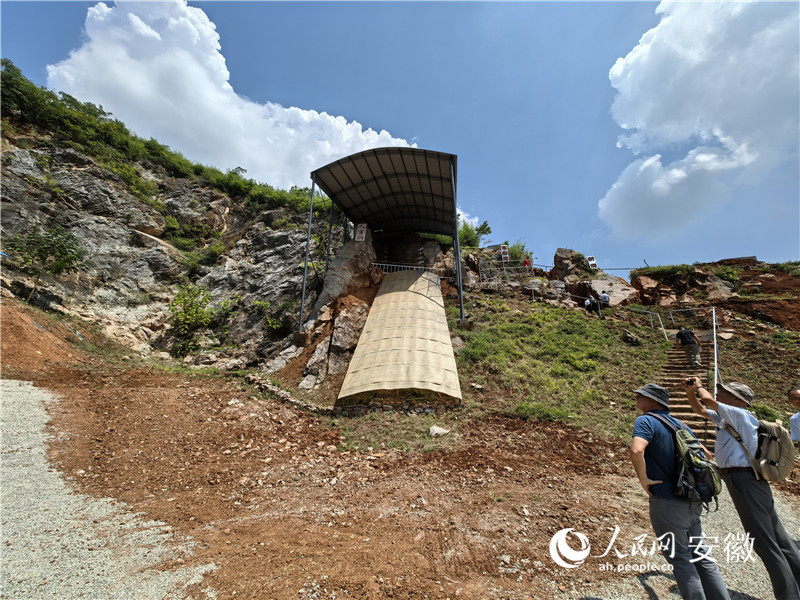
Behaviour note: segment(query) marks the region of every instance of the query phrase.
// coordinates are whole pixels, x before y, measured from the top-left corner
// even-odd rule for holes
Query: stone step
[[[712,346],[704,343],[701,347],[701,359],[704,364],[699,367],[690,366],[685,353],[681,348],[675,347],[670,348],[667,353],[668,363],[662,367],[659,384],[670,391],[670,414],[688,425],[703,444],[713,449],[716,430],[710,422],[692,411],[686,394],[680,384],[688,377],[698,377],[704,382],[709,379],[708,365],[712,364]]]

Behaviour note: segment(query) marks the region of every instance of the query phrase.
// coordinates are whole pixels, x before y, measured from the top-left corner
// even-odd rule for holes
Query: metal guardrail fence
[[[454,269],[450,269],[430,267],[414,265],[391,263],[372,262],[371,265],[380,268],[385,273],[391,273],[399,271],[408,270],[430,272],[435,274],[442,278],[454,278],[455,274]]]

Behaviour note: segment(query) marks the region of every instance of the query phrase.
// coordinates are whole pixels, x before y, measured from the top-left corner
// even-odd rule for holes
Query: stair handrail
[[[649,315],[650,320],[651,330],[655,331],[653,316],[655,314],[658,318],[661,329],[666,341],[669,341],[669,337],[665,330],[663,322],[659,313],[652,311],[648,311],[643,309],[639,309],[628,306],[624,309],[632,312],[637,312]]]

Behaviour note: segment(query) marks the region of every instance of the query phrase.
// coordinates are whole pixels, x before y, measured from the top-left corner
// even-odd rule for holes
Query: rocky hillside
[[[795,330],[800,330],[800,262],[769,264],[759,261],[755,256],[721,260],[714,263],[657,267],[637,270],[631,273],[631,284],[638,290],[641,304],[665,307],[692,307],[712,305]]]
[[[194,342],[195,350],[210,350],[202,360],[220,366],[257,364],[282,346],[284,337],[297,326],[306,236],[302,215],[287,209],[256,211],[198,181],[167,176],[162,170],[136,165],[142,178],[156,185],[157,193],[148,201],[142,200],[116,174],[87,155],[68,148],[52,147],[44,137],[4,135],[2,162],[2,238],[59,224],[79,239],[91,262],[86,270],[64,277],[46,277],[32,299],[35,304],[78,316],[100,325],[105,333],[143,354],[174,349],[168,308],[183,281],[205,288],[210,294],[210,307],[225,310],[224,335],[203,330]],[[32,289],[32,278],[18,267],[10,250],[3,259],[3,289],[26,298]]]
[[[187,362],[226,368],[264,366],[290,346],[298,324],[305,243],[306,215],[290,208],[260,209],[214,189],[199,178],[173,177],[162,168],[140,163],[132,166],[157,192],[144,200],[120,176],[87,154],[54,145],[48,137],[31,131],[10,131],[4,127],[2,163],[2,239],[37,228],[61,225],[78,238],[91,259],[87,269],[68,276],[46,278],[31,300],[37,305],[78,316],[99,325],[104,333],[142,354],[188,355]],[[722,261],[713,264],[642,269],[633,273],[630,282],[589,268],[581,254],[561,248],[554,255],[555,267],[549,272],[497,268],[497,252],[479,251],[465,256],[465,283],[469,289],[504,290],[567,306],[580,307],[583,298],[609,291],[612,305],[636,304],[669,307],[715,305],[793,329],[800,329],[799,305],[800,285],[796,264],[769,266],[753,258]],[[190,341],[176,339],[170,307],[183,284],[207,289],[214,318],[209,325],[194,332]],[[346,288],[352,279],[357,287],[370,288],[369,262],[377,258],[372,248],[347,268],[345,276],[335,269],[329,277],[335,288],[315,305],[322,283],[312,268],[306,311],[354,291]],[[448,259],[436,242],[407,239],[397,243],[418,264],[438,265],[444,275],[452,271],[452,255]],[[27,297],[34,282],[12,257],[3,259],[2,285],[6,293]],[[325,230],[325,218],[314,221]]]

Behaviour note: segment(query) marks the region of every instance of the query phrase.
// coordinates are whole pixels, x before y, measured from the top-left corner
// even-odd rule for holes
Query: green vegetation
[[[713,268],[713,273],[719,278],[734,284],[739,284],[739,277],[743,269],[728,265],[718,265]]]
[[[778,263],[770,265],[770,269],[778,270],[784,272],[788,274],[796,277],[800,277],[800,261],[792,261],[790,262],[782,263]]]
[[[180,336],[185,336],[200,328],[207,326],[212,320],[214,313],[208,306],[211,300],[210,295],[204,287],[185,281],[179,288],[175,297],[169,305],[169,309],[172,314],[172,328]]]
[[[695,271],[694,265],[683,264],[678,265],[668,265],[642,268],[631,271],[630,276],[632,278],[639,276],[645,276],[660,280],[666,283],[673,283],[684,279]]]
[[[192,283],[188,279],[184,279],[168,308],[172,315],[171,333],[175,336],[176,341],[172,349],[174,354],[181,356],[197,350],[200,338],[199,330],[207,328],[207,335],[220,343],[228,334],[228,323],[230,318],[239,308],[242,302],[242,297],[238,294],[222,299],[212,306],[210,293],[203,286]]]
[[[101,107],[88,102],[81,102],[68,94],[53,92],[32,83],[9,59],[2,59],[0,70],[1,104],[3,135],[13,135],[32,127],[49,133],[54,147],[69,147],[93,157],[103,166],[117,174],[134,195],[160,211],[166,210],[164,204],[155,197],[158,191],[153,183],[142,178],[142,168],[161,167],[172,177],[194,179],[260,210],[284,207],[301,212],[307,212],[310,204],[310,189],[293,187],[288,191],[275,189],[268,185],[244,178],[245,170],[239,167],[223,172],[216,168],[193,163],[177,152],[153,139],[145,140],[131,133],[123,123],[115,119]],[[323,195],[314,202],[315,213],[326,214],[330,209],[330,200]]]
[[[651,332],[631,324],[625,325],[646,342],[642,346],[632,347],[622,342],[622,326],[617,322],[588,319],[579,311],[505,299],[490,298],[478,302],[472,317],[480,324],[471,331],[457,331],[465,343],[458,355],[459,372],[486,387],[491,387],[492,395],[500,399],[497,411],[526,418],[565,420],[581,425],[598,422],[599,429],[610,434],[621,434],[626,431],[629,416],[614,408],[630,406],[630,390],[655,375],[666,360],[667,342]],[[456,315],[451,315],[451,326],[457,328]]]
[[[532,252],[528,250],[524,243],[520,241],[515,242],[514,244],[509,244],[506,240],[505,244],[508,245],[508,250],[509,260],[511,264],[522,264],[525,258],[532,256]]]
[[[531,403],[527,402],[522,402],[516,406],[515,411],[517,415],[526,420],[533,419],[537,420],[560,421],[568,421],[570,417],[569,412],[563,408],[550,406],[540,402]]]
[[[492,233],[492,231],[486,220],[476,227],[466,221],[459,219],[458,231],[460,247],[464,248],[473,247],[480,247],[482,238]]]
[[[800,351],[800,333],[788,331],[779,331],[781,332],[776,332],[771,335],[771,341],[785,348],[796,351]]]
[[[88,267],[90,263],[84,259],[87,252],[80,244],[75,235],[57,225],[47,228],[44,232],[37,228],[22,234],[15,235],[8,239],[5,245],[6,249],[15,254],[22,264],[35,278],[33,287],[26,300],[30,300],[39,284],[42,274],[47,273],[54,276],[80,271]]]
[[[251,312],[262,315],[267,313],[272,304],[268,301],[264,301],[256,300],[251,303]]]
[[[758,418],[770,421],[775,421],[782,418],[780,412],[773,407],[762,403],[754,403],[752,405],[752,409]]]

